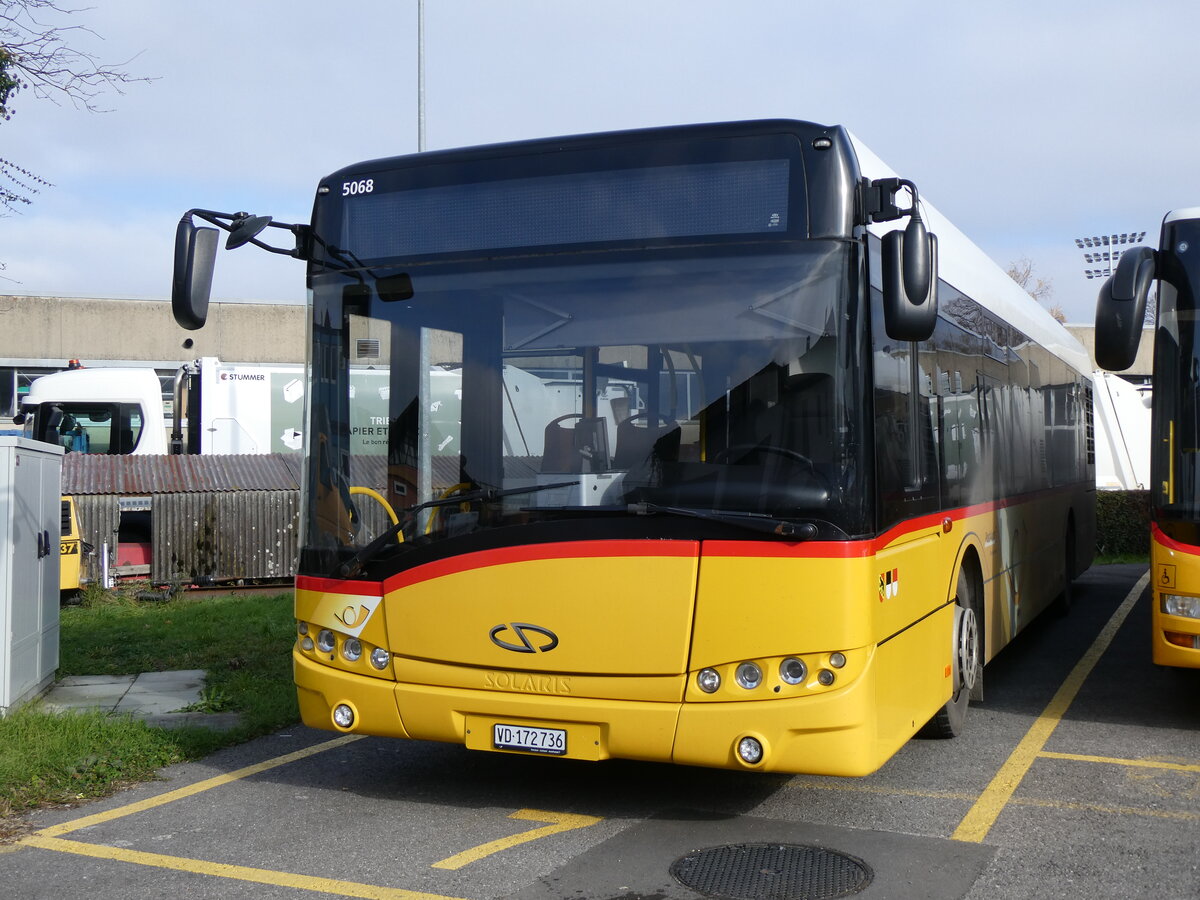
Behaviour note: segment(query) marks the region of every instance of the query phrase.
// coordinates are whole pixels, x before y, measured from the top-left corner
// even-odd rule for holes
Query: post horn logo
[[[341,614],[334,614],[334,617],[345,626],[352,629],[361,626],[369,615],[370,611],[365,605],[360,605],[357,612],[352,605],[346,607]]]
[[[489,635],[492,642],[503,649],[521,653],[549,652],[559,645],[558,635],[548,629],[533,624],[513,622],[515,623],[501,623],[491,628]],[[531,634],[547,641],[536,646],[530,636]],[[520,643],[505,639],[500,636],[507,632]]]

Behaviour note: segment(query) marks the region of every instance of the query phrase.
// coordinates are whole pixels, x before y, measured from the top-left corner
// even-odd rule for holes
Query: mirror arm
[[[283,228],[291,232],[295,239],[295,246],[291,249],[275,247],[267,244],[255,238],[247,242],[269,252],[290,256],[299,259],[308,259],[307,241],[308,225],[279,223],[271,221],[267,227]]]
[[[310,226],[269,221],[264,226],[284,229],[292,233],[297,241],[292,249],[271,246],[255,237],[247,242],[267,251],[302,259],[308,258],[307,235]],[[248,213],[241,212],[233,214],[204,209],[191,209],[185,216],[195,216],[227,232],[233,232],[241,222],[251,217]]]

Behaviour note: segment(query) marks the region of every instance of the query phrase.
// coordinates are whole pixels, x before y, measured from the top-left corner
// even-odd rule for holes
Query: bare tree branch
[[[89,10],[63,6],[56,0],[0,0],[0,119],[7,120],[12,117],[11,99],[17,92],[28,88],[36,98],[58,103],[64,98],[76,108],[94,112],[104,111],[97,101],[108,90],[121,94],[126,85],[153,81],[148,77],[131,75],[124,68],[129,61],[116,64],[103,63],[95,55],[72,44],[73,40],[84,34],[99,37],[90,29],[80,24],[50,25],[53,16],[73,16]]]
[[[1029,258],[1023,257],[1010,263],[1006,271],[1009,276],[1038,302],[1047,304],[1047,308],[1051,315],[1059,322],[1065,322],[1065,313],[1060,305],[1055,304],[1051,305],[1047,303],[1053,292],[1052,280],[1035,276],[1033,263]]]

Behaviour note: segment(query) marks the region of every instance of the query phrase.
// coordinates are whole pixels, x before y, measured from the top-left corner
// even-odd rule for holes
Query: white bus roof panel
[[[1084,346],[991,259],[922,197],[921,212],[929,231],[937,235],[939,246],[939,274],[940,278],[1020,330],[1026,335],[1068,363],[1079,372],[1090,376],[1092,365]],[[863,176],[872,179],[898,176],[867,147],[852,134],[851,139]],[[869,231],[878,236],[903,228],[907,221],[903,220],[870,224]]]

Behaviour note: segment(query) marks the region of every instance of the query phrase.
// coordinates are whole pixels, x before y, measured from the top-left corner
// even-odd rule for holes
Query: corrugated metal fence
[[[149,577],[155,583],[291,578],[295,572],[298,548],[300,457],[283,455],[231,456],[93,456],[69,454],[64,458],[63,493],[75,496],[83,539],[97,548],[85,562],[85,579],[99,578],[99,549],[103,543],[114,544],[122,522],[121,502],[143,508],[141,526],[146,520],[144,508],[149,506],[148,533],[141,536],[153,545]]]

